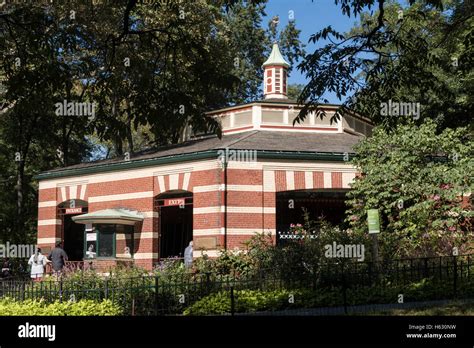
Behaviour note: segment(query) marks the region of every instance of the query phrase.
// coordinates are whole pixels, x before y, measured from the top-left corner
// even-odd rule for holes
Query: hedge
[[[82,300],[75,302],[66,301],[62,303],[58,301],[50,303],[40,300],[32,300],[18,301],[7,298],[0,300],[0,316],[117,316],[122,314],[122,309],[111,301],[109,300],[104,300],[100,302],[89,300]]]

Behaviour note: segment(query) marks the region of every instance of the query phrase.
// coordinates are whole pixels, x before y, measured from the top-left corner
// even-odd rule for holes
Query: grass
[[[441,306],[407,309],[395,309],[372,313],[374,315],[401,316],[474,316],[474,301],[454,301],[452,302]]]

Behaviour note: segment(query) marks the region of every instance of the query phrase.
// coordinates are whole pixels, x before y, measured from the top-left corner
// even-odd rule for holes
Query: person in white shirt
[[[31,265],[31,278],[35,281],[41,281],[44,274],[44,268],[47,262],[47,258],[43,255],[41,253],[41,249],[37,247],[35,254],[33,254],[30,258],[28,262],[29,265]]]

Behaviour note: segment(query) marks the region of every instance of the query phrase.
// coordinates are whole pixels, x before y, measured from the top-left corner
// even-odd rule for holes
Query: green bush
[[[8,298],[0,300],[0,315],[3,316],[117,316],[122,314],[122,309],[116,304],[109,300],[104,300],[100,302],[89,300],[81,300],[77,302],[71,302],[67,301],[62,303],[58,302],[48,303],[46,301],[38,300],[34,300],[16,301]]]

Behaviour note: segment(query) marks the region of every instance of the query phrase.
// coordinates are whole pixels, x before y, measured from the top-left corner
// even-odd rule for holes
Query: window
[[[97,228],[97,257],[115,257],[115,235],[116,225],[97,225],[96,230]]]

